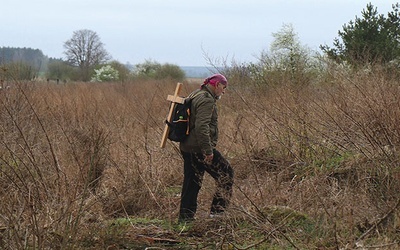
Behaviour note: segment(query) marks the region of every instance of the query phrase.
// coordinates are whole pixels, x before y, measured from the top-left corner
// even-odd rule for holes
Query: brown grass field
[[[180,187],[183,176],[183,164],[177,145],[169,141],[163,150],[159,146],[169,105],[165,98],[174,92],[176,81],[151,81],[120,83],[82,83],[52,84],[36,82],[9,82],[10,87],[0,91],[0,199],[0,249],[397,249],[400,245],[400,157],[398,149],[400,145],[400,82],[377,72],[352,73],[332,72],[329,76],[307,85],[255,86],[233,79],[226,93],[218,103],[220,128],[219,150],[228,158],[235,170],[234,192],[231,206],[222,219],[208,219],[208,211],[214,189],[213,180],[206,175],[199,197],[199,210],[194,224],[182,225],[177,223]],[[184,95],[200,85],[194,79],[184,83]]]

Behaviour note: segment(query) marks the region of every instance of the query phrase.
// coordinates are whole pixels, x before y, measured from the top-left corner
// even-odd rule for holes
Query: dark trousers
[[[232,195],[233,177],[234,172],[228,161],[223,157],[219,151],[214,149],[213,152],[214,155],[212,164],[208,165],[203,162],[204,158],[203,154],[193,153],[181,152],[184,160],[184,179],[182,187],[181,200],[179,218],[180,221],[192,220],[193,219],[197,209],[197,200],[198,194],[201,188],[203,178],[205,172],[209,173],[216,182],[216,191],[213,197],[210,214],[222,213],[228,205]]]

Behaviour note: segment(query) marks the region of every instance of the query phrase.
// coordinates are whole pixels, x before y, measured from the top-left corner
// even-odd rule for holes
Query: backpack
[[[183,103],[176,103],[174,107],[170,123],[166,120],[169,127],[168,139],[172,141],[179,142],[183,142],[188,136],[190,132],[190,121],[191,105],[193,98],[205,91],[200,91],[195,94],[186,98]]]

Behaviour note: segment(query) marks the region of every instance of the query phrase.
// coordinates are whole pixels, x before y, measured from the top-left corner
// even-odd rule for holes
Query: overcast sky
[[[149,60],[186,66],[208,66],[205,56],[216,60],[227,59],[227,61],[245,62],[256,61],[257,56],[264,50],[268,50],[273,39],[272,34],[280,31],[284,24],[292,24],[302,44],[318,51],[321,44],[326,44],[332,46],[333,40],[344,25],[357,16],[361,18],[361,12],[370,1],[378,9],[378,13],[386,16],[395,2],[383,0],[255,0],[120,0],[1,0],[0,15],[0,46],[13,47],[25,47],[42,50],[48,57],[64,58],[64,42],[71,38],[74,31],[88,29],[96,32],[113,59],[123,63],[137,64]]]

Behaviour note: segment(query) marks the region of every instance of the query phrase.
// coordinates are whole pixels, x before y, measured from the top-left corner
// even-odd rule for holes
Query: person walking
[[[189,96],[193,98],[191,106],[190,125],[190,133],[188,137],[185,141],[180,143],[180,149],[184,162],[184,178],[182,187],[180,208],[178,222],[185,222],[193,220],[197,209],[197,202],[198,194],[201,188],[203,178],[205,172],[211,175],[216,184],[216,190],[212,200],[210,211],[210,217],[221,216],[229,204],[232,193],[234,171],[230,164],[221,154],[216,148],[218,140],[218,115],[216,102],[224,94],[228,84],[226,77],[220,74],[215,74],[206,78],[200,88],[192,92]]]

